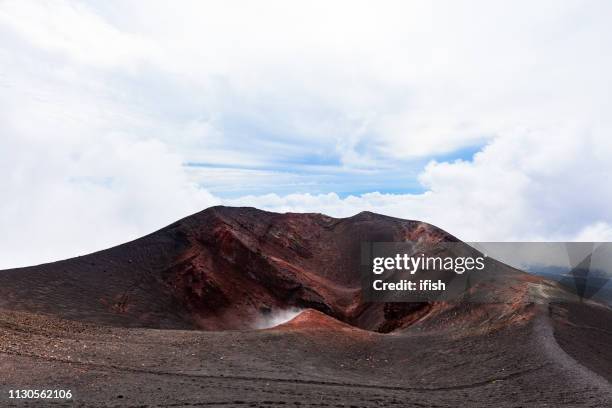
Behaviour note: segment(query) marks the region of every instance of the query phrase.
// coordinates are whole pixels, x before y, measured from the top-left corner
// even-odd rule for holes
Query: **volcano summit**
[[[8,390],[46,388],[71,389],[72,401],[53,401],[56,405],[107,406],[371,406],[476,407],[559,406],[612,407],[612,309],[596,302],[558,302],[556,294],[564,291],[558,284],[498,263],[487,279],[465,291],[465,299],[474,297],[491,301],[423,302],[368,302],[363,297],[359,269],[362,242],[414,242],[426,249],[441,243],[460,243],[455,237],[429,224],[364,212],[349,218],[338,219],[319,214],[278,214],[250,208],[213,207],[181,220],[141,239],[82,257],[32,267],[0,271],[0,356],[2,405],[28,402],[8,399]],[[261,330],[261,321],[279,322],[279,314],[293,319]]]

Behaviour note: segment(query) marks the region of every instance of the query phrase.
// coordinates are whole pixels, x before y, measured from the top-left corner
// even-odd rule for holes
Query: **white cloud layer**
[[[612,185],[606,181],[612,170],[611,108],[612,30],[608,22],[612,7],[609,1],[536,1],[328,2],[286,3],[168,1],[67,1],[31,2],[0,1],[0,208],[0,268],[26,265],[78,255],[130,240],[212,204],[246,205],[280,211],[315,211],[343,217],[365,210],[431,222],[466,240],[608,240],[612,238]]]

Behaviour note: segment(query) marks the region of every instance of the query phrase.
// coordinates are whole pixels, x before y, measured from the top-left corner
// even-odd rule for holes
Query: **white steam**
[[[254,323],[254,329],[264,329],[274,327],[287,322],[291,320],[302,312],[303,309],[297,308],[288,309],[273,311],[267,314],[260,316]]]

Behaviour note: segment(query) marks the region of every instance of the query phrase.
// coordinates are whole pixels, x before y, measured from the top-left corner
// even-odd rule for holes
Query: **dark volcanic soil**
[[[0,368],[3,372],[1,391],[5,399],[8,388],[49,388],[72,389],[75,403],[80,406],[351,406],[491,407],[560,407],[608,407],[612,401],[609,384],[589,377],[588,371],[549,346],[555,340],[550,331],[541,328],[547,321],[532,319],[510,326],[489,330],[461,328],[442,330],[421,328],[418,324],[401,333],[380,334],[348,327],[339,322],[335,324],[309,319],[279,328],[257,331],[230,331],[214,332],[110,328],[4,311],[0,323]]]
[[[420,240],[423,244],[456,239],[431,225],[365,213],[342,220],[315,214],[274,214],[251,209],[213,208],[185,219],[140,240],[87,256],[41,266],[0,272],[0,406],[219,406],[492,407],[612,407],[612,310],[593,303],[549,303],[549,294],[559,289],[553,284],[501,267],[497,279],[485,289],[506,301],[494,304],[473,303],[404,305],[362,303],[359,293],[358,252],[361,241]],[[9,401],[8,389],[71,389],[72,401]],[[253,320],[287,307],[308,308],[291,321],[265,330],[253,330]]]

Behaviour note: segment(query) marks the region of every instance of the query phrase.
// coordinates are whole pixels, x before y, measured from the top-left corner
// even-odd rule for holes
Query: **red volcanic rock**
[[[279,331],[303,331],[307,332],[312,331],[319,331],[323,330],[327,333],[335,331],[340,331],[346,334],[367,335],[371,333],[357,328],[346,323],[342,322],[314,309],[306,309],[300,313],[295,317],[287,322],[266,330]]]
[[[429,224],[363,212],[348,218],[337,219],[320,214],[280,214],[249,208],[212,207],[135,241],[82,257],[34,267],[3,271],[0,275],[0,307],[55,314],[67,318],[123,326],[198,328],[207,330],[243,329],[252,327],[254,321],[272,311],[294,307],[315,309],[342,322],[368,330],[389,332],[423,319],[434,309],[427,303],[384,304],[363,302],[361,295],[359,266],[361,243],[365,241],[416,241],[427,244],[458,240],[449,234]]]
[[[361,301],[359,266],[361,245],[362,241],[392,241],[421,240],[425,242],[453,241],[455,238],[431,225],[363,212],[351,218],[337,219],[319,214],[277,214],[249,208],[227,208],[215,207],[182,221],[176,225],[189,242],[189,249],[178,264],[166,271],[166,281],[173,289],[175,295],[190,310],[200,327],[207,329],[228,328],[240,328],[264,311],[295,307],[313,308],[348,323],[372,330],[401,327],[401,322],[389,326],[386,322],[384,305],[367,305]],[[398,322],[405,316],[397,313],[392,318]],[[417,308],[412,307],[404,314],[409,314]]]

